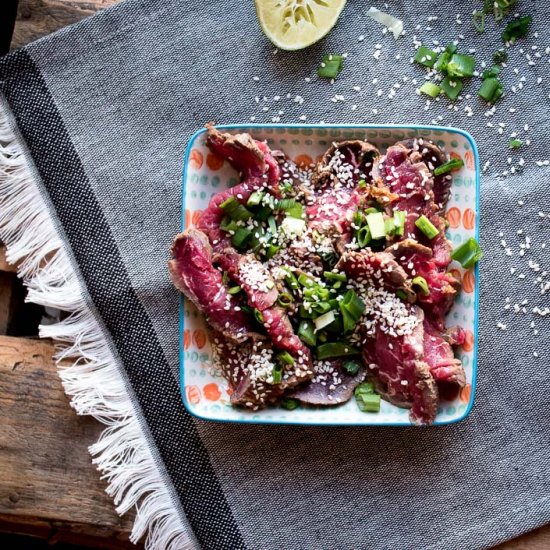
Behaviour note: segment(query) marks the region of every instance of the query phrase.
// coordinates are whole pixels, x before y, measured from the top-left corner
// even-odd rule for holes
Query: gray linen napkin
[[[77,395],[77,409],[111,419],[115,402],[130,401],[143,439],[158,475],[150,487],[138,464],[111,477],[112,486],[135,490],[138,497],[164,490],[164,515],[142,505],[143,525],[159,520],[151,545],[160,548],[179,533],[172,547],[296,549],[420,549],[485,548],[550,521],[549,468],[550,400],[548,317],[543,316],[549,297],[540,290],[547,278],[550,247],[543,248],[550,227],[548,154],[550,7],[543,0],[519,2],[518,10],[534,15],[530,36],[509,49],[510,60],[502,75],[507,93],[492,115],[476,95],[478,82],[467,84],[455,110],[443,99],[428,106],[415,92],[425,73],[408,59],[414,54],[413,40],[448,42],[458,38],[461,52],[474,47],[476,59],[490,62],[501,32],[490,19],[485,35],[475,32],[470,13],[483,2],[441,0],[390,2],[386,10],[403,19],[407,33],[397,41],[364,15],[370,3],[349,1],[335,30],[322,42],[302,52],[276,52],[259,30],[252,2],[157,0],[130,0],[0,60],[0,82],[5,112],[9,111],[44,204],[76,277],[79,299],[67,310],[91,312],[123,384],[101,413],[84,405],[93,385],[79,390],[77,377],[70,380],[68,391]],[[472,414],[458,425],[427,428],[330,428],[223,425],[192,419],[182,407],[178,384],[178,297],[167,277],[168,247],[180,224],[182,154],[189,136],[207,121],[222,123],[270,122],[275,115],[283,122],[298,122],[303,114],[309,122],[436,123],[466,128],[477,140],[483,166],[481,210],[482,248],[478,389]],[[333,85],[314,76],[322,54],[348,52],[343,73]],[[111,453],[108,441],[94,451],[104,457],[100,467],[116,469],[116,459],[128,466],[128,455]],[[21,238],[3,219],[1,236],[17,250]],[[0,185],[1,204],[13,206],[13,185]],[[512,131],[529,144],[511,153],[507,147]],[[108,394],[111,381],[98,370],[96,384]],[[137,442],[128,437],[123,446],[130,451]],[[22,223],[21,232],[32,233],[32,224]],[[372,57],[380,43],[380,60]]]

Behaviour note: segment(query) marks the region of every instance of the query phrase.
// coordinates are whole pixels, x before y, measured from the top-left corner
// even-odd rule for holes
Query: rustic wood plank
[[[494,548],[493,550],[548,550],[550,547],[550,525],[548,525],[528,533],[522,536],[507,542]]]
[[[91,15],[97,11],[115,4],[120,0],[20,0],[17,19],[12,40],[12,49],[23,46],[30,42]]]
[[[64,393],[52,359],[54,345],[48,341],[0,336],[0,412],[2,419],[0,426],[0,470],[2,477],[0,488],[0,524],[17,525],[19,531],[29,530],[42,533],[49,527],[48,536],[70,541],[71,537],[97,538],[106,547],[121,548],[126,540],[133,520],[129,515],[121,519],[114,511],[112,501],[104,492],[105,484],[99,480],[99,474],[92,464],[87,448],[99,436],[102,426],[91,418],[75,416]]]

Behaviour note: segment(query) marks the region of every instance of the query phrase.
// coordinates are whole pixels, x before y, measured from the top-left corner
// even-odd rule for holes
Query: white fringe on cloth
[[[59,373],[64,387],[78,415],[91,415],[107,426],[97,442],[89,448],[94,463],[108,482],[107,492],[114,500],[117,512],[121,515],[134,507],[137,512],[130,539],[135,544],[147,533],[145,547],[152,550],[192,550],[196,545],[177,509],[172,496],[164,481],[137,418],[136,411],[114,357],[110,350],[101,327],[84,299],[85,294],[75,273],[23,151],[23,147],[11,128],[9,114],[0,101],[0,237],[7,248],[6,259],[11,263],[18,263],[18,272],[28,289],[27,301],[69,312],[69,316],[61,322],[40,327],[40,336],[57,340],[60,344],[56,360],[73,360],[72,366],[59,368]]]

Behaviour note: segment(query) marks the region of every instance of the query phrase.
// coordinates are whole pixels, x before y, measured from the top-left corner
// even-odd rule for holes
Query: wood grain
[[[51,538],[68,541],[95,538],[106,548],[125,548],[132,521],[131,513],[122,519],[115,513],[111,499],[104,492],[105,486],[93,465],[87,447],[99,436],[102,426],[90,417],[78,417],[70,407],[68,399],[64,393],[52,359],[54,345],[48,341],[0,336],[0,412],[2,419],[0,426],[0,471],[2,475],[0,486],[0,524],[15,526],[19,532],[30,532]]]
[[[20,0],[17,19],[12,40],[12,49],[24,46],[28,43],[87,17],[99,10],[115,4],[120,0]]]

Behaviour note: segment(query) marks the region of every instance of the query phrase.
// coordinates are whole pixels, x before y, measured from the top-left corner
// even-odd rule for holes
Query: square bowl
[[[298,162],[315,160],[335,141],[350,139],[364,139],[376,145],[382,152],[396,141],[413,137],[428,139],[445,149],[450,155],[464,159],[464,167],[453,175],[452,189],[446,215],[449,224],[447,236],[455,246],[472,236],[479,240],[479,163],[477,147],[471,135],[462,130],[453,128],[409,125],[307,125],[250,124],[217,126],[218,129],[234,133],[249,133],[256,139],[266,141],[271,148],[283,150],[290,158]],[[353,398],[345,404],[333,407],[300,407],[292,411],[272,407],[257,411],[239,409],[230,405],[227,382],[211,368],[211,352],[205,320],[192,303],[182,296],[180,308],[180,381],[184,405],[191,414],[205,420],[245,423],[319,425],[370,425],[411,426],[407,411],[382,400],[380,413],[364,413],[359,410]],[[454,261],[450,269],[462,282],[463,288],[447,317],[448,325],[458,324],[466,330],[466,342],[457,352],[466,372],[467,384],[453,402],[441,402],[434,425],[456,423],[467,416],[473,405],[476,378],[479,283],[478,267],[466,271]],[[189,142],[185,154],[183,173],[183,205],[182,224],[184,229],[194,225],[214,194],[238,182],[238,175],[227,162],[222,161],[208,150],[204,140],[206,129],[195,132]]]

